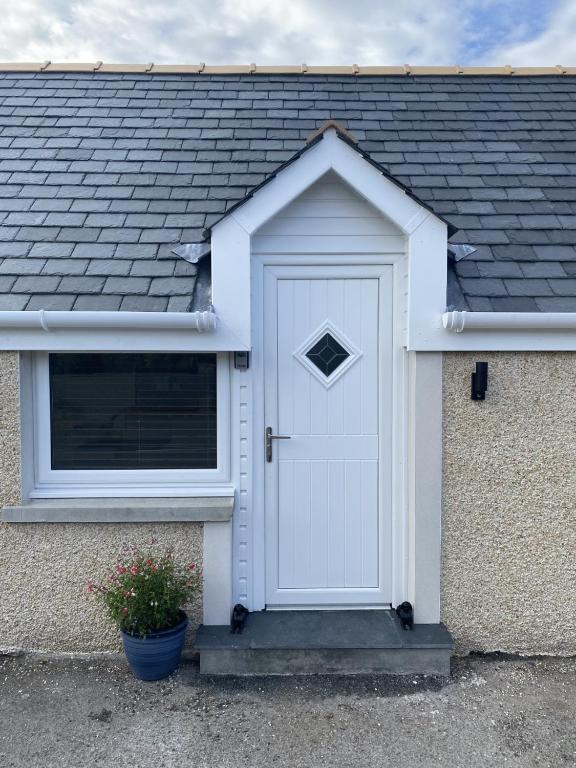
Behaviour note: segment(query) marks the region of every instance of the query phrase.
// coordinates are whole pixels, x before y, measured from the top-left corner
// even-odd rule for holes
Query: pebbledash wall
[[[473,650],[557,654],[576,654],[576,411],[574,404],[576,353],[448,353],[444,357],[443,619],[455,636],[459,654]],[[118,650],[117,632],[105,622],[101,608],[86,595],[86,580],[103,572],[125,541],[142,542],[153,536],[173,544],[180,554],[200,562],[202,551],[202,524],[152,524],[0,524],[0,651],[12,648],[55,651],[95,651]],[[0,352],[0,504],[20,501],[20,450],[18,354]],[[470,374],[476,360],[489,361],[489,392],[485,402],[470,401]],[[199,603],[193,617],[199,619]]]
[[[456,638],[458,653],[472,650],[569,655],[576,653],[576,353],[474,353],[446,353],[444,361],[443,609],[443,618]],[[489,390],[484,403],[470,400],[470,374],[478,360],[489,362]]]
[[[87,580],[108,573],[124,543],[144,544],[152,538],[174,547],[176,553],[188,561],[202,562],[203,538],[203,523],[131,524],[26,524],[0,523],[0,652],[14,649],[75,652],[92,651],[117,651],[121,647],[116,629],[105,620],[102,608],[87,592]],[[20,501],[20,439],[19,362],[17,353],[0,351],[0,506]],[[201,619],[201,595],[189,611],[192,620],[189,637]]]

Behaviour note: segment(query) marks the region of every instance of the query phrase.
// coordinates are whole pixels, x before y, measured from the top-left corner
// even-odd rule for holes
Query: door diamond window
[[[312,335],[307,338],[293,354],[296,359],[325,386],[329,387],[349,369],[362,354],[347,337],[327,319]]]
[[[329,333],[325,333],[312,347],[306,354],[306,356],[327,378],[350,356],[348,351]]]

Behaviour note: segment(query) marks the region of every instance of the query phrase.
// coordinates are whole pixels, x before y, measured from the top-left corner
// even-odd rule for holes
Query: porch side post
[[[410,552],[409,583],[415,611],[415,622],[420,623],[438,623],[440,619],[441,570],[442,451],[442,353],[419,353],[410,353],[410,419],[409,462]]]
[[[207,625],[227,625],[230,621],[232,602],[232,521],[224,522],[205,522],[204,527],[203,566],[203,623]]]

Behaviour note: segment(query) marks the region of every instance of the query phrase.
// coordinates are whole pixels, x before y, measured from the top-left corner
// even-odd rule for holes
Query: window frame
[[[49,358],[49,352],[40,352],[33,355],[32,371],[34,454],[34,487],[29,494],[33,498],[53,497],[146,496],[199,495],[208,495],[211,487],[229,481],[230,471],[230,365],[229,354],[215,352],[217,358],[216,377],[217,421],[217,465],[215,469],[151,469],[56,470],[51,467],[51,424]],[[203,352],[191,351],[190,354],[207,354]],[[107,354],[131,354],[110,352]],[[201,484],[205,489],[198,489]]]

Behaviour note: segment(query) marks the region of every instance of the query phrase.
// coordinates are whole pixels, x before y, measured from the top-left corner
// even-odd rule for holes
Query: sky
[[[0,0],[0,61],[127,62],[235,64],[239,63],[290,64],[439,65],[443,64],[539,66],[576,66],[576,0]]]

